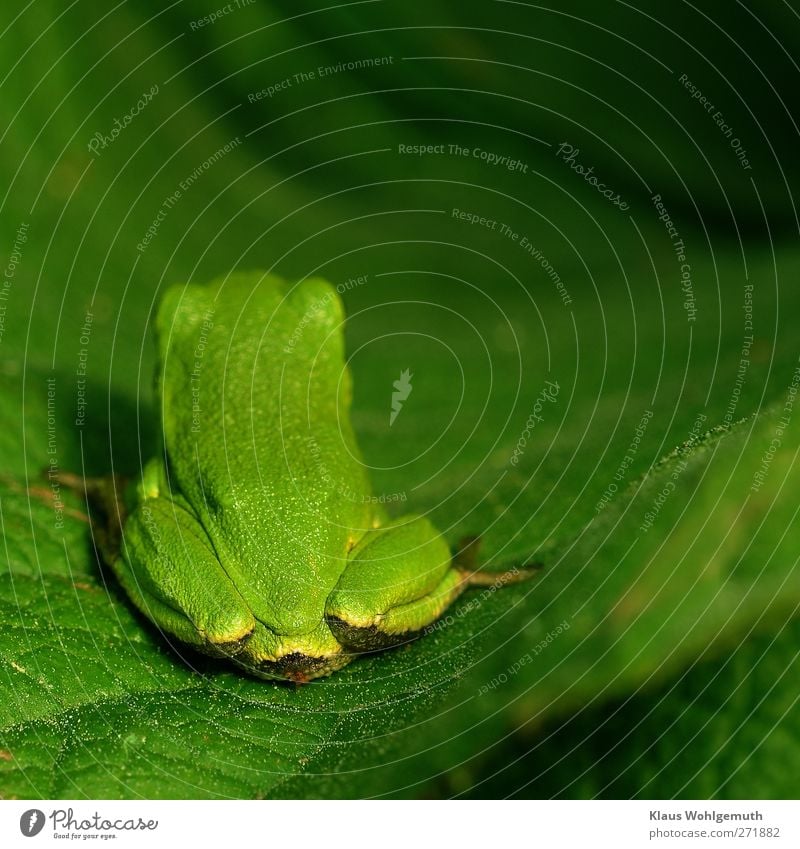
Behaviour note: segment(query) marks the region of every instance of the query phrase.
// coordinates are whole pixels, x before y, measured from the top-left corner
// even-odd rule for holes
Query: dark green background
[[[761,494],[749,489],[776,428],[798,360],[798,125],[800,22],[796,3],[440,3],[359,2],[332,8],[256,0],[199,29],[191,25],[223,3],[34,3],[0,12],[2,267],[9,262],[20,223],[29,228],[9,290],[0,348],[0,460],[3,530],[0,662],[0,796],[454,796],[793,796],[800,759],[796,717],[797,499],[795,412]],[[40,474],[48,459],[47,378],[55,378],[55,455],[61,470],[133,474],[155,445],[150,316],[165,285],[261,267],[293,279],[320,274],[337,283],[368,274],[367,283],[344,292],[355,393],[353,420],[378,493],[404,493],[405,508],[429,512],[451,541],[481,532],[485,560],[498,566],[532,559],[545,565],[536,585],[506,589],[448,627],[405,651],[363,661],[299,692],[249,681],[192,657],[195,674],[137,617],[96,564],[77,498],[63,530],[26,487],[48,489]],[[639,531],[643,516],[680,460],[673,458],[637,491],[635,481],[689,436],[700,414],[705,428],[743,423],[688,449],[689,464],[653,529]],[[570,293],[566,306],[545,270],[508,236],[453,218],[454,208],[503,222],[539,248]],[[673,246],[650,198],[659,193],[685,243],[697,320],[689,321]],[[490,165],[471,155],[407,155],[399,144],[476,147],[525,162],[525,174]],[[163,203],[200,164],[237,137],[242,142],[199,176],[170,210],[144,252],[136,249]],[[610,203],[555,155],[564,142],[630,205],[625,212]],[[561,387],[515,467],[509,460],[546,379]],[[653,417],[613,502],[598,515],[596,509],[648,409]],[[113,143],[95,155],[87,147],[156,84],[159,92]],[[297,83],[294,74],[358,59],[391,56],[391,63]],[[566,619],[572,627],[505,683],[484,690]],[[388,427],[392,383],[406,367],[414,373],[412,394],[393,428]],[[754,339],[742,383],[737,383],[745,325],[745,287],[752,285]],[[75,427],[80,349],[86,348],[86,423]],[[748,154],[746,170],[713,115],[717,112]],[[254,103],[247,96],[287,78],[291,86]],[[715,106],[706,111],[679,80],[684,74]],[[88,345],[80,341],[87,311],[94,317]],[[295,717],[281,735],[281,710]]]

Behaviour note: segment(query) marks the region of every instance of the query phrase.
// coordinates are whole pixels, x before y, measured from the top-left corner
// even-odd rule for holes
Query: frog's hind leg
[[[413,638],[434,622],[468,585],[465,573],[453,566],[450,551],[445,541],[425,518],[411,516],[367,532],[350,554],[348,565],[326,603],[326,616],[329,626],[340,643],[351,650],[361,652],[394,646]]]
[[[206,653],[219,656],[234,656],[243,648],[253,633],[255,621],[250,609],[221,566],[202,527],[192,513],[179,502],[163,497],[145,499],[127,518],[120,553],[111,565],[123,587],[139,609],[165,631]]]

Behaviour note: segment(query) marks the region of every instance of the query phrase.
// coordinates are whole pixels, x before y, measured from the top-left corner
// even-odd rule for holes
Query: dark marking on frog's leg
[[[338,617],[328,616],[325,621],[340,643],[352,651],[360,653],[374,652],[397,647],[412,641],[426,632],[430,626],[414,631],[408,631],[396,634],[390,634],[380,630],[375,624],[366,627],[353,625]]]
[[[239,666],[255,676],[271,680],[281,680],[288,681],[298,684],[305,684],[317,678],[324,677],[341,668],[351,661],[352,656],[346,653],[340,653],[334,656],[313,656],[298,652],[292,652],[274,660],[247,661],[235,656],[230,658]]]
[[[191,647],[210,657],[221,659],[235,660],[236,656],[244,649],[251,638],[253,631],[238,639],[226,642],[208,643],[200,646],[189,644]]]
[[[269,680],[281,680],[302,683],[328,675],[344,666],[353,659],[353,655],[343,650],[322,619],[308,632],[300,634],[281,634],[257,618],[254,633],[242,652],[231,660],[252,675]]]

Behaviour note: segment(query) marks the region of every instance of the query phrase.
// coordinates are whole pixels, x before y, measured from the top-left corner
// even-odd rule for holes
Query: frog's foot
[[[276,634],[257,620],[255,630],[240,652],[231,658],[235,663],[254,675],[271,680],[286,680],[300,684],[328,675],[349,663],[353,656],[343,649],[324,622],[309,634],[287,636]]]
[[[122,525],[126,514],[122,494],[127,484],[127,479],[119,475],[111,475],[103,477],[86,477],[67,471],[44,469],[41,474],[50,482],[49,492],[54,495],[53,484],[73,492],[90,510],[89,514],[72,510],[71,515],[93,525],[98,530],[100,546],[106,560],[110,563],[117,554]],[[40,488],[36,491],[42,492],[45,488]]]
[[[510,584],[530,579],[539,573],[543,567],[536,563],[528,563],[501,571],[489,569],[480,565],[478,556],[481,540],[479,536],[470,536],[462,539],[457,546],[453,558],[453,566],[459,573],[467,586],[488,587],[498,588]]]
[[[530,564],[523,566],[516,566],[503,571],[499,571],[482,568],[475,571],[458,571],[465,586],[474,587],[492,587],[498,589],[507,585],[527,580],[534,577],[540,573],[543,567],[536,564]]]
[[[28,497],[44,503],[48,506],[54,506],[58,500],[58,486],[63,485],[60,479],[62,473],[55,473],[49,470],[44,470],[41,475],[49,481],[49,485],[36,484],[25,487],[16,480],[4,475],[0,477],[0,482],[12,492],[16,494],[26,494]],[[69,507],[63,507],[63,513],[66,515],[88,524],[90,520],[89,515],[77,509]]]
[[[124,506],[123,493],[128,483],[128,479],[120,475],[110,475],[103,477],[84,477],[73,473],[65,472],[58,472],[55,478],[60,485],[74,492],[92,507],[97,509],[105,519],[115,515],[120,524],[124,522],[126,512]]]

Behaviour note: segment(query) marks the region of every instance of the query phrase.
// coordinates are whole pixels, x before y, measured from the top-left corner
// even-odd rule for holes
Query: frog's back
[[[222,565],[246,591],[257,617],[278,633],[303,634],[323,617],[325,599],[343,570],[348,547],[370,523],[369,487],[349,423],[350,377],[345,364],[342,307],[334,288],[319,278],[291,285],[275,277],[255,273],[230,275],[207,286],[176,286],[166,292],[157,314],[157,333],[161,367],[157,380],[162,400],[162,417],[171,488],[183,494],[206,527]]]

